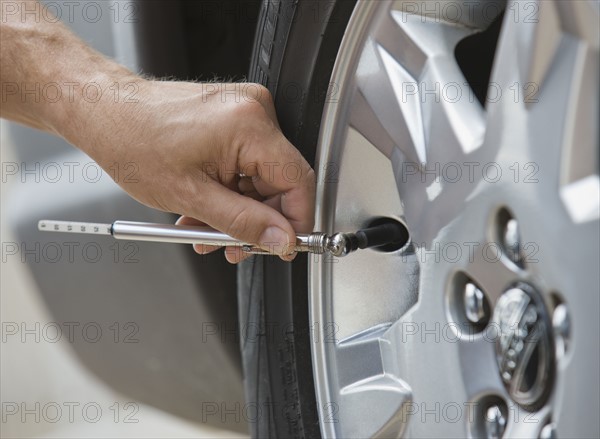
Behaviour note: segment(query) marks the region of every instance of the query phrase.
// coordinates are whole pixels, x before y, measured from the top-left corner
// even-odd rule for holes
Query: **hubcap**
[[[508,290],[499,298],[494,311],[494,321],[499,331],[496,343],[496,349],[499,373],[512,399],[523,406],[529,408],[538,408],[542,406],[549,394],[554,372],[554,353],[551,322],[542,300],[530,285],[521,284]]]
[[[318,172],[316,228],[324,232],[353,231],[370,224],[374,218],[390,218],[407,224],[411,244],[392,252],[364,250],[338,260],[316,255],[309,267],[313,365],[323,437],[461,437],[474,436],[537,437],[549,434],[583,437],[597,435],[600,386],[598,376],[599,255],[600,181],[598,170],[598,7],[592,1],[439,1],[359,1],[344,37],[331,80],[335,94],[325,106],[316,167]],[[457,45],[495,23],[502,24],[485,105],[480,104],[471,73],[464,72],[455,55]]]

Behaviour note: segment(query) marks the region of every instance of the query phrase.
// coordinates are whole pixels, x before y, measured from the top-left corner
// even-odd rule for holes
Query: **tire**
[[[312,369],[308,313],[307,274],[308,261],[305,255],[299,255],[293,263],[285,263],[274,258],[254,257],[239,266],[238,276],[239,313],[242,338],[241,342],[248,420],[253,438],[320,437],[319,412],[316,402]],[[332,93],[329,83],[336,56],[344,32],[356,1],[265,1],[261,6],[249,76],[249,81],[261,83],[271,91],[283,133],[300,151],[310,164],[314,164],[315,154],[323,108],[327,98]]]

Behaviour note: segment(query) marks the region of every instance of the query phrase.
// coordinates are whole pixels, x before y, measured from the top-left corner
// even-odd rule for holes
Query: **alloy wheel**
[[[598,90],[598,3],[589,1],[481,1],[439,1],[435,2],[359,1],[349,25],[334,67],[331,98],[325,107],[318,150],[317,229],[329,232],[355,230],[383,217],[405,223],[411,235],[410,245],[391,251],[366,250],[338,260],[316,256],[309,265],[313,362],[323,437],[397,437],[401,436],[506,437],[592,436],[598,432],[598,359],[599,259]],[[472,75],[461,63],[457,46],[496,24],[501,26],[497,47],[491,48],[494,61],[491,77]],[[485,81],[483,99],[478,81]]]

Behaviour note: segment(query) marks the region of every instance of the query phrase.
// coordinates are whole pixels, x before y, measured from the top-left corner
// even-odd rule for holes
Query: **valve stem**
[[[389,221],[368,228],[362,229],[354,233],[337,233],[328,238],[327,245],[327,251],[333,255],[338,257],[342,257],[359,249],[374,248],[385,246],[392,244],[396,248],[402,248],[408,243],[409,239],[408,231],[404,225],[395,221]]]

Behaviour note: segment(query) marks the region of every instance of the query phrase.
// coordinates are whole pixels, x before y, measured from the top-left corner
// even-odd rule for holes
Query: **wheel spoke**
[[[521,167],[531,162],[530,174],[537,168],[544,185],[556,187],[598,173],[597,147],[598,131],[596,102],[598,93],[598,21],[590,28],[588,17],[598,17],[590,2],[552,2],[540,1],[529,5],[535,5],[536,17],[518,20],[516,15],[522,6],[521,2],[513,2],[507,11],[490,88],[493,101],[488,101],[488,123],[486,140],[487,158],[496,158],[510,166],[510,161],[519,160]],[[591,29],[595,29],[595,44],[587,40],[593,38]],[[586,22],[574,30],[577,20]],[[506,125],[513,127],[508,131]],[[524,168],[521,173],[528,173]]]
[[[338,365],[338,386],[340,406],[338,434],[342,437],[354,436],[361,437],[400,437],[407,420],[406,406],[412,401],[412,393],[410,387],[396,376],[389,366],[391,353],[389,343],[384,337],[389,326],[380,326],[365,331],[341,342],[336,348],[335,360]],[[362,421],[366,415],[371,422],[366,423]]]
[[[431,240],[440,229],[454,219],[463,210],[459,201],[469,197],[472,186],[451,184],[439,176],[441,167],[449,162],[461,164],[470,161],[469,156],[482,145],[485,129],[485,113],[466,87],[466,83],[454,57],[454,48],[458,41],[472,33],[473,29],[449,24],[434,17],[428,17],[396,11],[378,16],[379,26],[373,38],[368,40],[360,59],[355,79],[358,91],[354,95],[350,115],[351,125],[387,156],[392,158],[398,189],[408,211],[407,220],[416,223],[425,215],[436,220],[428,222],[430,228],[418,239]],[[453,199],[453,205],[448,205],[448,199]]]
[[[344,422],[340,429],[339,437],[362,437],[385,438],[395,438],[403,436],[409,417],[409,404],[411,400],[410,390],[406,388],[402,381],[390,375],[382,375],[344,389],[341,394],[340,403],[341,410],[340,417]],[[369,422],[364,422],[364,419],[369,419]]]
[[[465,80],[454,57],[454,49],[459,40],[473,33],[472,29],[454,25],[432,18],[396,11],[378,18],[382,22],[378,33],[367,43],[357,69],[356,82],[360,92],[358,113],[352,120],[361,120],[360,114],[365,114],[363,98],[393,142],[411,162],[425,166],[433,147],[444,144],[445,148],[434,148],[444,152],[444,156],[432,158],[444,160],[457,154],[467,154],[478,148],[482,144],[484,129],[484,118],[483,111],[467,90]],[[395,93],[388,93],[390,89]]]
[[[396,146],[402,150],[409,158],[417,163],[425,160],[425,145],[422,118],[418,97],[414,94],[402,96],[404,84],[415,84],[416,82],[401,65],[393,63],[394,70],[390,72],[382,66],[388,58],[387,52],[380,52],[373,42],[365,51],[358,69],[356,81],[360,92]],[[388,90],[395,90],[391,95]],[[384,60],[379,60],[382,55]]]

